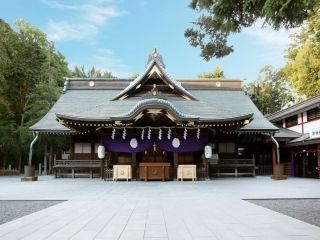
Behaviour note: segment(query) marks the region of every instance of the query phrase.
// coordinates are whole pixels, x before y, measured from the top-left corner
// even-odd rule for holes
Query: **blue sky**
[[[204,61],[200,56],[200,50],[192,47],[184,37],[184,31],[199,14],[188,7],[190,0],[72,0],[68,1],[50,0],[11,0],[1,2],[0,17],[12,25],[16,19],[24,19],[45,32],[56,47],[65,57],[71,68],[75,65],[94,66],[100,69],[106,69],[113,72],[117,77],[129,77],[136,73],[141,73],[144,69],[149,54],[156,47],[163,57],[169,73],[175,78],[195,78],[199,73],[212,70],[216,66],[221,66],[225,71],[226,77],[233,78],[247,79],[246,82],[256,80],[260,67],[269,64],[279,68],[284,64],[284,50],[290,42],[290,34],[294,33],[294,29],[289,32],[282,30],[277,32],[267,28],[262,28],[260,23],[229,38],[235,52],[219,60],[214,59],[208,62]]]

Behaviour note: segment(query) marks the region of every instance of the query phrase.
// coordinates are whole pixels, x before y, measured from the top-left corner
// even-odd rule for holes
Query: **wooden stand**
[[[277,164],[275,165],[274,166],[274,173],[271,177],[272,179],[277,180],[286,180],[287,178],[286,174],[285,176],[284,173],[284,165],[282,164]]]
[[[139,168],[139,170],[140,180],[148,181],[146,180],[160,180],[164,181],[169,179],[170,178],[169,173],[170,163],[140,163]]]
[[[189,165],[178,165],[177,172],[177,178],[178,182],[179,180],[183,181],[185,179],[191,179],[192,181],[196,181],[197,178],[196,173],[196,165],[192,165],[188,164]]]
[[[132,178],[132,170],[131,165],[114,165],[113,168],[113,181],[117,181],[119,179],[123,179],[127,181]]]

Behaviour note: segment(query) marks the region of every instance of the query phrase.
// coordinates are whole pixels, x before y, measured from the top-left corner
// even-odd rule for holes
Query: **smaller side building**
[[[320,173],[319,169],[320,165],[320,95],[299,103],[280,111],[268,116],[268,119],[280,128],[280,132],[276,133],[275,138],[279,141],[281,148],[281,161],[286,162],[291,176],[304,177],[320,177]]]

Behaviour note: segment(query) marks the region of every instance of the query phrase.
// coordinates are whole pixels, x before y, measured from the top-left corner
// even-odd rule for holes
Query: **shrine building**
[[[184,174],[191,179],[206,179],[223,175],[270,175],[274,164],[280,160],[276,141],[273,136],[279,129],[266,119],[243,90],[243,81],[234,79],[174,79],[167,72],[161,55],[156,50],[149,56],[145,71],[135,79],[103,78],[66,78],[63,92],[58,100],[44,117],[30,128],[37,135],[67,135],[70,143],[54,152],[54,159],[50,162],[46,156],[44,160],[45,170],[52,170],[58,176],[100,176],[106,179],[120,179],[123,173],[126,179],[163,180],[184,179],[179,175]],[[190,167],[191,171],[179,172],[181,167]],[[97,152],[103,150],[104,159],[99,159]]]

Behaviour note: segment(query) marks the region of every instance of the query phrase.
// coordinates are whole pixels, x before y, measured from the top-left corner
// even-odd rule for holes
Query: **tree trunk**
[[[17,165],[19,166],[17,166],[19,173],[21,173],[22,159],[22,151],[21,138],[21,134],[19,130],[17,134],[17,140],[16,138],[17,142],[16,140],[18,147],[18,161]]]
[[[22,161],[23,153],[22,144],[21,133],[21,129],[23,128],[25,120],[25,112],[28,102],[29,101],[26,101],[23,108],[23,112],[21,113],[20,124],[17,134],[18,153],[18,169],[21,174]]]

